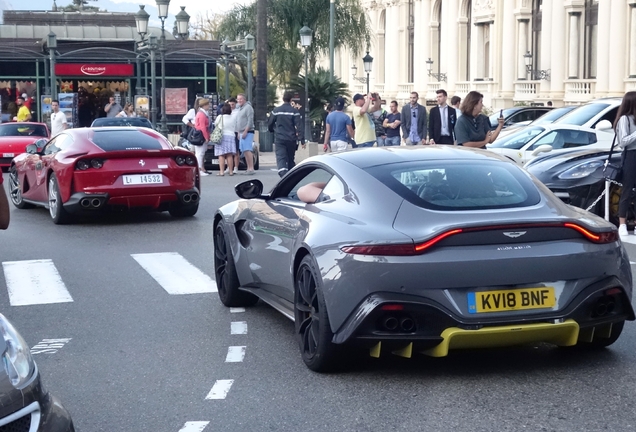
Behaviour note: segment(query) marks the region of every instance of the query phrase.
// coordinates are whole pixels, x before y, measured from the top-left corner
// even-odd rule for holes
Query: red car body
[[[42,123],[28,122],[12,122],[0,124],[0,168],[5,168],[10,166],[13,157],[25,152],[26,146],[40,139],[48,140],[50,133],[46,124]]]
[[[148,128],[123,127],[119,128],[86,128],[66,130],[49,141],[41,149],[32,144],[25,153],[14,158],[11,163],[9,176],[11,199],[16,207],[23,208],[35,205],[49,208],[54,223],[63,223],[69,220],[74,213],[88,213],[109,208],[146,208],[162,211],[168,210],[174,216],[193,216],[198,209],[200,193],[199,173],[195,157],[186,150],[175,147],[160,134]]]

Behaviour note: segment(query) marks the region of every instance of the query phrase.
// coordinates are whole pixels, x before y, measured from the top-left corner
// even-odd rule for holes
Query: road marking
[[[240,322],[231,322],[231,333],[232,335],[241,334],[247,334],[247,322],[242,321]]]
[[[134,254],[130,255],[171,295],[178,295],[217,292],[216,282],[204,273],[190,263],[182,255],[174,253],[167,253]]]
[[[245,312],[245,308],[241,307],[231,307],[230,309],[230,313],[240,313]]]
[[[244,360],[246,348],[245,346],[229,346],[225,362],[241,362]]]
[[[620,237],[620,240],[624,243],[636,244],[636,235],[627,235],[629,236],[624,236]]]
[[[2,263],[11,306],[16,306],[73,302],[72,298],[65,286],[52,260],[48,259],[36,260],[5,262]]]
[[[235,380],[217,380],[208,395],[206,396],[205,400],[216,400],[225,399],[234,381]]]
[[[66,343],[70,342],[72,338],[64,338],[60,339],[44,339],[40,342],[31,348],[31,354],[52,354],[56,353],[59,349],[63,348]]]
[[[192,421],[190,422],[186,422],[179,432],[200,432],[204,430],[209,423],[209,421]]]

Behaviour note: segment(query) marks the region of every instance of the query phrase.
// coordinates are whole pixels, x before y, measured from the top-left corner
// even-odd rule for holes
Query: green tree
[[[330,83],[330,77],[329,70],[318,68],[317,71],[307,74],[309,104],[310,118],[312,122],[312,137],[320,142],[321,133],[323,130],[325,116],[325,105],[329,104],[334,102],[336,98],[341,96],[347,99],[350,94],[348,90],[348,86],[337,77],[334,77],[334,81]],[[305,85],[304,75],[301,75],[292,79],[289,85],[290,89],[302,94],[304,93]]]
[[[60,8],[61,10],[66,12],[85,11],[97,11],[100,9],[95,6],[88,6],[89,1],[98,1],[96,0],[72,0],[71,4]]]

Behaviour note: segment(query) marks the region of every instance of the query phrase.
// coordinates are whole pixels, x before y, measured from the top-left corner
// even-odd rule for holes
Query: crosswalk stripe
[[[211,390],[205,399],[214,400],[225,399],[234,381],[234,380],[230,379],[228,380],[217,380],[213,386]]]
[[[246,351],[246,346],[229,346],[225,362],[242,362],[244,359]]]
[[[171,295],[176,295],[217,292],[216,282],[196,267],[187,261],[184,257],[177,253],[150,253],[148,254],[134,254],[130,255]]]
[[[183,427],[183,428],[178,431],[180,432],[200,432],[204,430],[209,423],[209,421],[193,421],[189,422],[186,422]]]
[[[247,326],[247,322],[243,321],[239,321],[235,322],[231,322],[231,335],[247,334],[248,327]]]
[[[10,304],[16,306],[73,302],[72,297],[63,282],[52,260],[48,259],[35,260],[4,262],[2,263],[9,296]]]

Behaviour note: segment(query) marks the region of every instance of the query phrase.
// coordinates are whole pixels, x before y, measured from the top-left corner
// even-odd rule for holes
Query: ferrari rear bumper
[[[107,207],[141,208],[166,209],[171,206],[185,206],[194,204],[198,202],[200,198],[200,192],[196,187],[188,190],[177,190],[172,193],[122,196],[112,196],[108,193],[92,193],[78,192],[72,195],[68,201],[64,203],[64,207],[68,212],[73,213],[102,210]]]

